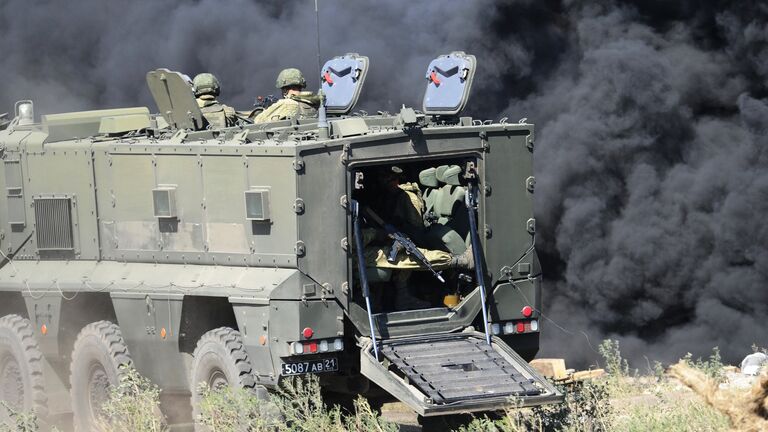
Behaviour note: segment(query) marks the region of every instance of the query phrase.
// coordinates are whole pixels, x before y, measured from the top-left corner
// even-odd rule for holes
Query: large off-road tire
[[[205,383],[210,389],[217,389],[226,386],[241,388],[257,392],[257,388],[249,358],[243,343],[241,333],[229,327],[220,327],[204,334],[199,340],[193,354],[194,359],[191,366],[190,381],[192,400],[193,414],[196,424],[199,417],[199,404],[201,397],[200,384]]]
[[[70,379],[74,426],[77,431],[83,432],[97,430],[97,425],[103,403],[108,400],[111,388],[118,385],[121,377],[125,374],[123,367],[132,367],[133,363],[118,326],[110,321],[99,321],[87,325],[80,332],[74,345],[70,370]]]
[[[0,319],[0,397],[11,409],[23,412],[29,412],[34,411],[38,416],[43,417],[47,414],[47,401],[43,373],[43,356],[39,348],[30,321],[18,315],[6,315]]]

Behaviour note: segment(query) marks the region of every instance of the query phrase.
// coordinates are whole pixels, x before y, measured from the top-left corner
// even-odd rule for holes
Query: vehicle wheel
[[[118,385],[120,379],[125,373],[122,367],[134,365],[131,358],[118,326],[110,321],[98,321],[85,326],[79,334],[74,345],[70,370],[71,395],[75,430],[88,431],[96,430],[97,421],[101,415],[102,405],[108,400],[111,387]]]
[[[43,372],[43,357],[34,334],[30,321],[18,315],[6,315],[0,319],[0,398],[15,410],[26,412],[34,411],[38,416],[44,417],[47,413],[47,398],[45,391]]]
[[[200,414],[198,406],[201,398],[199,387],[202,382],[212,389],[219,389],[225,386],[248,389],[258,394],[251,364],[243,343],[241,333],[229,327],[222,327],[207,332],[199,340],[193,354],[190,383],[192,398],[193,415],[196,422]]]

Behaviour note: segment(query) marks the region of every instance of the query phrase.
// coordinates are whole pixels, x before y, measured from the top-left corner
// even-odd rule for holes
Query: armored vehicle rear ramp
[[[361,372],[375,383],[405,403],[422,416],[442,415],[492,410],[511,400],[515,401],[517,406],[534,406],[561,400],[562,396],[553,386],[536,372],[518,355],[503,342],[495,338],[490,346],[486,344],[483,334],[474,332],[402,339],[383,342],[380,347],[383,362],[377,362],[370,347],[361,351]]]

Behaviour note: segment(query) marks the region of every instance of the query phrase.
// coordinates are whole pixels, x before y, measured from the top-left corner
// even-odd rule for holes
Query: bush
[[[99,427],[105,432],[120,432],[125,431],[148,432],[162,432],[167,431],[168,427],[159,407],[160,403],[159,399],[160,389],[149,380],[138,373],[133,367],[122,366],[124,372],[119,385],[110,389],[110,397],[102,407],[102,418],[99,422]]]
[[[714,380],[718,383],[722,383],[725,379],[724,364],[723,365],[719,347],[714,347],[711,355],[705,360],[699,357],[694,361],[691,353],[687,353],[685,357],[682,359],[695,368],[701,371],[710,378]]]
[[[327,407],[322,400],[319,379],[313,375],[308,375],[302,378],[292,377],[284,380],[276,393],[271,395],[267,400],[262,400],[248,390],[224,388],[214,390],[203,388],[199,410],[201,415],[195,420],[217,432],[263,431],[330,432],[364,431],[395,432],[399,429],[396,424],[385,421],[371,408],[366,399],[358,398],[354,403],[354,413],[347,416],[343,415],[340,406]]]
[[[39,420],[37,415],[33,412],[19,412],[13,408],[4,401],[0,399],[0,405],[3,409],[0,418],[0,432],[35,432],[39,430]]]

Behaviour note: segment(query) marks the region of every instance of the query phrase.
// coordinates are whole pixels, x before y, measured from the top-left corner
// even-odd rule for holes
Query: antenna
[[[320,33],[320,24],[319,15],[318,0],[314,0],[315,9],[316,17],[316,30],[317,52],[317,57],[318,69],[317,76],[321,78],[319,78],[319,86],[322,87],[322,69],[321,56]]]

